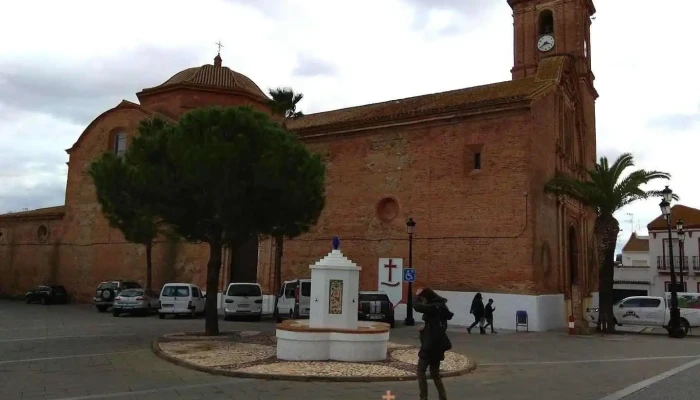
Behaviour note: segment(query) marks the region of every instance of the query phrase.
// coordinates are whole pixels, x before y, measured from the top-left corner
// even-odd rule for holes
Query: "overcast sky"
[[[362,0],[347,1],[309,0],[167,0],[131,1],[23,0],[3,3],[3,19],[0,30],[0,212],[64,204],[67,150],[95,117],[125,99],[136,102],[135,91],[161,83],[183,68],[210,63],[216,54],[215,42],[221,40],[223,64],[252,78],[263,89],[287,85],[306,94],[300,108],[307,113],[508,80],[512,63],[512,15],[506,0]],[[700,58],[696,43],[700,35],[700,2],[693,0],[666,0],[663,7],[653,0],[596,0],[597,13],[592,28],[591,52],[599,97],[597,104],[598,154],[614,157],[627,150],[635,155],[639,167],[667,171],[673,175],[671,186],[684,204],[700,208],[700,186],[694,175],[700,140]],[[629,206],[617,215],[623,228],[621,241],[630,235],[629,212],[645,233],[645,225],[658,214],[658,199]]]

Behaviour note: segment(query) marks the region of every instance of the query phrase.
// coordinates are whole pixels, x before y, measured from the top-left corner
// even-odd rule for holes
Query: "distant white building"
[[[683,267],[683,279],[682,292],[700,293],[700,210],[678,204],[671,207],[671,232],[673,260],[673,265],[680,286],[680,279],[679,268]],[[670,291],[671,277],[670,278],[671,260],[669,253],[669,238],[666,219],[661,215],[647,225],[649,232],[649,257],[652,267],[654,278],[650,295],[661,296],[665,292]],[[683,247],[679,242],[676,230],[676,224],[679,219],[683,219],[684,231]]]
[[[649,237],[638,235],[633,232],[622,250],[622,258],[621,263],[616,264],[614,272],[614,301],[622,300],[624,297],[635,296],[651,295],[654,281],[655,271],[650,267],[649,244]]]

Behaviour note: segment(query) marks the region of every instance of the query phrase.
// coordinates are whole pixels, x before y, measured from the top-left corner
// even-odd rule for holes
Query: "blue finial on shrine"
[[[333,248],[333,250],[338,250],[340,245],[340,240],[338,236],[333,236],[332,242]]]

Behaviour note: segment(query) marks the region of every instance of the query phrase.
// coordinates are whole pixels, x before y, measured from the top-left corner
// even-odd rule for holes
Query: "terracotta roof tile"
[[[189,68],[179,72],[174,75],[162,84],[148,89],[144,89],[144,91],[159,89],[169,86],[182,84],[187,85],[206,86],[229,90],[241,90],[249,93],[255,96],[267,99],[267,97],[261,89],[250,78],[227,67],[220,67],[210,64],[206,64],[199,67]]]
[[[51,217],[56,216],[65,212],[65,206],[53,206],[55,207],[50,207],[18,212],[9,213],[5,214],[0,214],[0,220],[14,219],[35,218],[46,216],[50,216]]]
[[[671,207],[671,212],[672,228],[675,232],[675,224],[678,219],[682,219],[684,223],[684,227],[687,229],[700,229],[700,210],[679,204],[677,204]],[[667,224],[663,215],[660,215],[647,225],[648,230],[667,230]]]
[[[621,251],[626,252],[649,252],[649,245],[648,236],[637,236],[636,233],[632,233],[629,239]]]
[[[337,125],[343,125],[361,122],[378,122],[405,117],[413,117],[433,113],[444,112],[473,107],[527,100],[545,88],[553,84],[552,80],[542,80],[534,78],[525,78],[516,80],[443,92],[353,107],[305,115],[300,118],[288,121],[288,129],[295,131],[321,127],[326,128]]]

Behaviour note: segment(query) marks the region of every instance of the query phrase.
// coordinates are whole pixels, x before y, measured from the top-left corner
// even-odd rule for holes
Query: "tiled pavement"
[[[309,383],[234,379],[209,375],[172,365],[154,356],[150,350],[150,342],[158,335],[170,332],[202,330],[204,320],[180,320],[134,317],[113,318],[110,314],[100,314],[88,306],[46,306],[0,301],[0,400],[29,399],[169,399],[315,399],[379,399],[389,389],[397,400],[418,399],[416,382],[366,383]],[[504,332],[498,335],[468,335],[460,329],[452,329],[451,335],[456,351],[471,355],[480,365],[470,376],[446,380],[449,398],[490,399],[543,399],[598,400],[611,393],[700,357],[700,341],[695,337],[676,342],[661,335],[629,335],[604,338],[599,336],[570,338],[562,333],[520,333]],[[254,323],[221,321],[222,330],[274,330],[272,322]],[[399,327],[392,332],[392,341],[415,344],[415,328]]]

